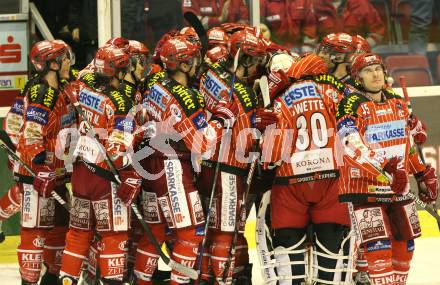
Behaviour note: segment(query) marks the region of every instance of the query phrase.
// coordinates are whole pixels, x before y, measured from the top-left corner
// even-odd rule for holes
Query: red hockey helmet
[[[129,46],[129,40],[125,38],[119,37],[114,37],[116,38],[111,38],[106,42],[104,46],[110,46],[112,47],[121,49],[124,52],[128,52]]]
[[[266,47],[260,38],[255,35],[255,32],[248,30],[243,30],[232,34],[229,40],[228,45],[228,50],[231,56],[231,57],[235,57],[239,49],[241,53],[247,55],[251,57],[263,57],[266,53]]]
[[[220,28],[224,30],[227,34],[231,35],[236,32],[239,31],[246,29],[246,28],[250,26],[248,26],[244,24],[240,23],[222,23],[220,26]]]
[[[200,57],[200,47],[190,42],[183,36],[176,36],[166,41],[162,46],[160,50],[160,58],[164,65],[168,69],[176,69],[179,63],[184,62],[191,63],[192,60],[197,57]]]
[[[179,31],[179,35],[181,35],[185,37],[188,41],[194,45],[200,46],[201,48],[201,43],[200,39],[198,35],[193,27],[184,27]]]
[[[142,43],[138,41],[134,40],[129,40],[128,52],[127,52],[129,55],[140,54],[147,56],[149,55],[149,49]]]
[[[51,61],[54,61],[61,65],[62,58],[66,55],[68,51],[66,45],[58,42],[44,40],[46,41],[42,41],[35,43],[30,52],[30,59],[37,72],[43,72],[47,70]]]
[[[367,40],[366,39],[359,35],[356,35],[352,37],[354,50],[355,53],[371,53],[371,47]]]
[[[222,29],[219,27],[216,27],[212,28],[207,31],[208,43],[210,46],[221,45],[226,46],[228,42],[229,38],[228,34]]]
[[[52,42],[61,44],[65,46],[67,50],[67,55],[70,61],[70,64],[73,65],[75,64],[75,54],[72,49],[67,43],[62,40],[58,39],[54,40]]]
[[[161,62],[160,55],[160,50],[165,42],[179,34],[179,31],[175,30],[171,30],[162,36],[160,40],[157,43],[152,56],[154,62],[158,64]]]
[[[109,46],[105,46],[97,50],[93,63],[94,72],[100,75],[108,77],[112,77],[117,76],[118,72],[123,71],[121,72],[126,72],[129,65],[129,57],[123,50]]]
[[[383,69],[385,74],[386,74],[386,69],[384,64],[380,56],[374,53],[365,53],[363,54],[359,54],[355,56],[351,65],[351,76],[356,79],[358,78],[360,73],[362,69],[368,66],[377,64],[381,65]]]
[[[342,53],[346,54],[350,53],[354,51],[353,41],[352,37],[348,34],[344,33],[338,33],[336,34],[330,34],[324,37],[319,47],[319,49],[326,49],[331,53]]]
[[[228,51],[226,47],[222,45],[218,45],[207,51],[206,56],[209,59],[210,63],[221,62],[223,62],[227,60],[229,56]]]

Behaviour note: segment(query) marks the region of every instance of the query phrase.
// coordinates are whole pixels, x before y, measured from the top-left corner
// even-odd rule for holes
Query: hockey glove
[[[217,105],[213,107],[212,114],[212,118],[215,119],[219,120],[223,122],[223,126],[228,129],[233,127],[236,117],[235,117],[239,112],[238,106],[237,105],[233,99],[231,102],[227,102],[223,100],[219,101]]]
[[[117,194],[122,201],[123,201],[126,206],[129,206],[133,201],[135,199],[141,188],[142,179],[135,170],[124,170],[119,172],[120,180],[121,178],[121,183],[118,189]]]
[[[33,186],[35,190],[39,193],[39,195],[45,198],[51,197],[51,193],[54,189],[56,185],[56,176],[54,170],[45,165],[36,165],[33,169],[36,174],[34,178]]]
[[[385,166],[384,169],[386,172],[392,175],[393,181],[392,179],[391,189],[394,193],[399,194],[405,195],[408,193],[409,189],[409,180],[407,172],[403,169],[397,167],[400,161],[400,159],[396,157],[392,157]]]
[[[278,122],[278,117],[276,112],[270,109],[258,108],[255,113],[254,123],[254,127],[260,131],[260,132],[264,132],[264,131],[268,125],[274,124]]]
[[[408,121],[408,125],[410,128],[410,132],[416,144],[420,145],[425,143],[427,139],[427,129],[425,123],[418,119],[418,117],[414,115],[412,115],[410,119]]]
[[[423,171],[414,175],[417,181],[419,188],[419,198],[423,201],[427,203],[431,203],[436,201],[438,197],[438,186],[439,188],[438,178],[436,173],[436,169],[431,166],[432,165],[427,165],[426,169]]]
[[[271,72],[268,76],[269,95],[272,102],[273,101],[275,97],[276,98],[278,94],[286,89],[290,84],[291,83],[288,77],[284,71],[280,69],[281,70]]]

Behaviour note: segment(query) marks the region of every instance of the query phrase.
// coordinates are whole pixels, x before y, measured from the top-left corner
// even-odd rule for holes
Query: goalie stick
[[[413,112],[408,92],[406,84],[406,79],[404,76],[400,76],[399,79],[400,83],[404,96],[410,115],[411,118],[413,114]],[[432,207],[433,213],[429,213],[432,215],[435,213],[434,217],[436,217],[437,221],[438,228],[440,231],[440,221],[438,217],[439,216],[438,214],[436,202],[432,202]],[[426,165],[424,155],[420,144],[416,144],[416,148],[420,158],[423,164]],[[430,208],[427,205],[423,208],[429,212]],[[419,184],[418,182],[417,184],[419,192],[421,191]],[[418,197],[413,198],[413,199],[417,198],[418,200]]]
[[[189,277],[194,280],[197,280],[198,276],[197,272],[192,268],[186,266],[175,261],[164,254],[159,244],[150,228],[144,220],[136,205],[132,202],[131,208],[145,232],[150,241],[164,262],[166,264],[172,269],[184,275]],[[80,116],[86,127],[90,135],[94,138],[101,153],[104,154],[104,159],[110,170],[114,176],[118,184],[122,184],[118,172],[105,149],[101,143],[99,142],[98,137],[92,126],[91,126],[80,105],[76,97],[69,94],[68,96],[74,106],[76,111]]]

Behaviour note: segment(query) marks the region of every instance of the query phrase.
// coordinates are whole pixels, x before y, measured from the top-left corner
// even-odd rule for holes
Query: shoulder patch
[[[345,84],[332,75],[328,74],[323,74],[325,75],[321,75],[313,77],[313,80],[316,82],[321,83],[328,84],[332,86],[338,90],[339,92],[343,93],[345,89]]]
[[[356,117],[357,117],[357,108],[358,110],[360,104],[369,100],[360,94],[356,93],[351,93],[340,101],[337,107],[336,118],[338,120],[345,115],[350,115]]]
[[[107,95],[110,99],[114,105],[116,109],[114,114],[121,114],[125,115],[126,114],[131,110],[132,106],[132,99],[127,96],[121,93],[120,91],[116,90],[112,90],[107,93]]]
[[[40,104],[51,110],[52,110],[58,98],[59,92],[59,90],[54,89],[51,87],[44,84],[35,84],[30,87],[28,91],[28,98],[31,103],[36,104]]]
[[[254,92],[248,87],[242,83],[240,82],[235,82],[234,85],[234,92],[236,96],[239,100],[246,113],[257,107],[258,101]]]
[[[403,100],[402,96],[401,96],[394,91],[395,90],[389,89],[384,89],[383,92],[385,96],[387,99],[391,99],[396,98],[394,99],[399,99]]]
[[[177,84],[172,84],[171,88],[170,90],[175,99],[179,102],[180,106],[184,109],[185,114],[189,117],[194,113],[200,109],[201,107],[199,103],[197,94],[192,90],[184,86]]]
[[[80,81],[84,83],[88,86],[92,88],[94,88],[95,85],[97,81],[96,76],[94,73],[84,73],[79,79]]]

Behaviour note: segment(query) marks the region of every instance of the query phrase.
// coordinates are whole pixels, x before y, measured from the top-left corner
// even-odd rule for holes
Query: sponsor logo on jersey
[[[128,110],[126,110],[126,100],[125,95],[122,94],[118,91],[112,91],[111,93],[110,91],[110,95],[116,102],[116,107],[118,111],[125,114]]]
[[[182,168],[179,160],[167,160],[164,161],[167,186],[169,197],[171,204],[171,208],[177,228],[185,227],[191,225],[191,219],[187,203],[187,199],[182,180]]]
[[[96,93],[86,89],[82,89],[79,96],[79,103],[85,107],[86,107],[100,114],[104,114],[104,97]]]
[[[48,88],[45,95],[43,99],[43,105],[49,108],[53,107],[54,101],[55,90],[51,88]]]
[[[393,110],[390,108],[386,109],[377,110],[376,113],[377,116],[381,116],[388,115],[393,113]]]
[[[368,252],[372,252],[376,251],[381,250],[391,249],[391,241],[387,240],[380,240],[382,241],[372,242],[367,244],[367,250]]]
[[[253,107],[253,103],[250,97],[249,91],[248,90],[242,83],[238,82],[237,81],[234,85],[234,92],[236,92],[239,96],[240,100],[245,107],[247,108],[251,108]]]
[[[186,110],[192,110],[196,109],[196,105],[194,102],[192,95],[187,88],[181,85],[177,85],[172,87],[172,93],[178,95],[184,104],[185,105],[181,107],[185,107]]]
[[[164,90],[162,86],[161,86],[157,84],[150,89],[149,96],[149,101],[152,101],[160,110],[165,111],[166,107],[167,104],[170,98],[170,95]]]
[[[366,129],[365,135],[366,139],[369,143],[383,142],[406,137],[405,130],[406,123],[403,119],[398,121],[395,121],[377,124],[368,125]]]
[[[199,130],[206,127],[208,124],[204,115],[202,112],[199,112],[192,120],[197,129]]]
[[[76,120],[75,113],[71,112],[70,112],[62,116],[61,117],[61,126],[64,127],[72,125],[75,121]]]
[[[290,107],[294,103],[301,100],[311,98],[320,98],[320,96],[316,89],[315,85],[312,83],[304,83],[300,84],[296,84],[291,87],[283,94],[282,99],[284,102],[286,106]]]
[[[210,95],[217,99],[217,101],[221,100],[222,99],[221,92],[222,90],[226,90],[227,88],[224,84],[224,83],[219,80],[216,76],[212,70],[209,70],[203,82],[203,87],[208,91]]]
[[[119,117],[115,118],[115,126],[114,128],[125,132],[132,133],[134,133],[133,132],[135,128],[135,124],[134,120],[122,117]]]
[[[49,113],[47,110],[34,106],[30,106],[27,110],[26,114],[26,118],[28,121],[32,121],[42,125],[46,125],[48,122]]]
[[[23,115],[24,111],[24,103],[22,99],[20,99],[15,101],[10,110],[11,112],[19,115]]]
[[[349,97],[344,105],[342,105],[343,109],[343,114],[340,114],[340,112],[339,107],[336,115],[337,118],[345,114],[350,115],[354,115],[354,112],[357,110],[354,110],[354,104],[362,99],[357,95],[353,95]]]
[[[343,138],[348,135],[354,132],[356,132],[358,131],[355,125],[355,121],[353,119],[349,118],[345,118],[337,124],[338,134],[341,138]]]

